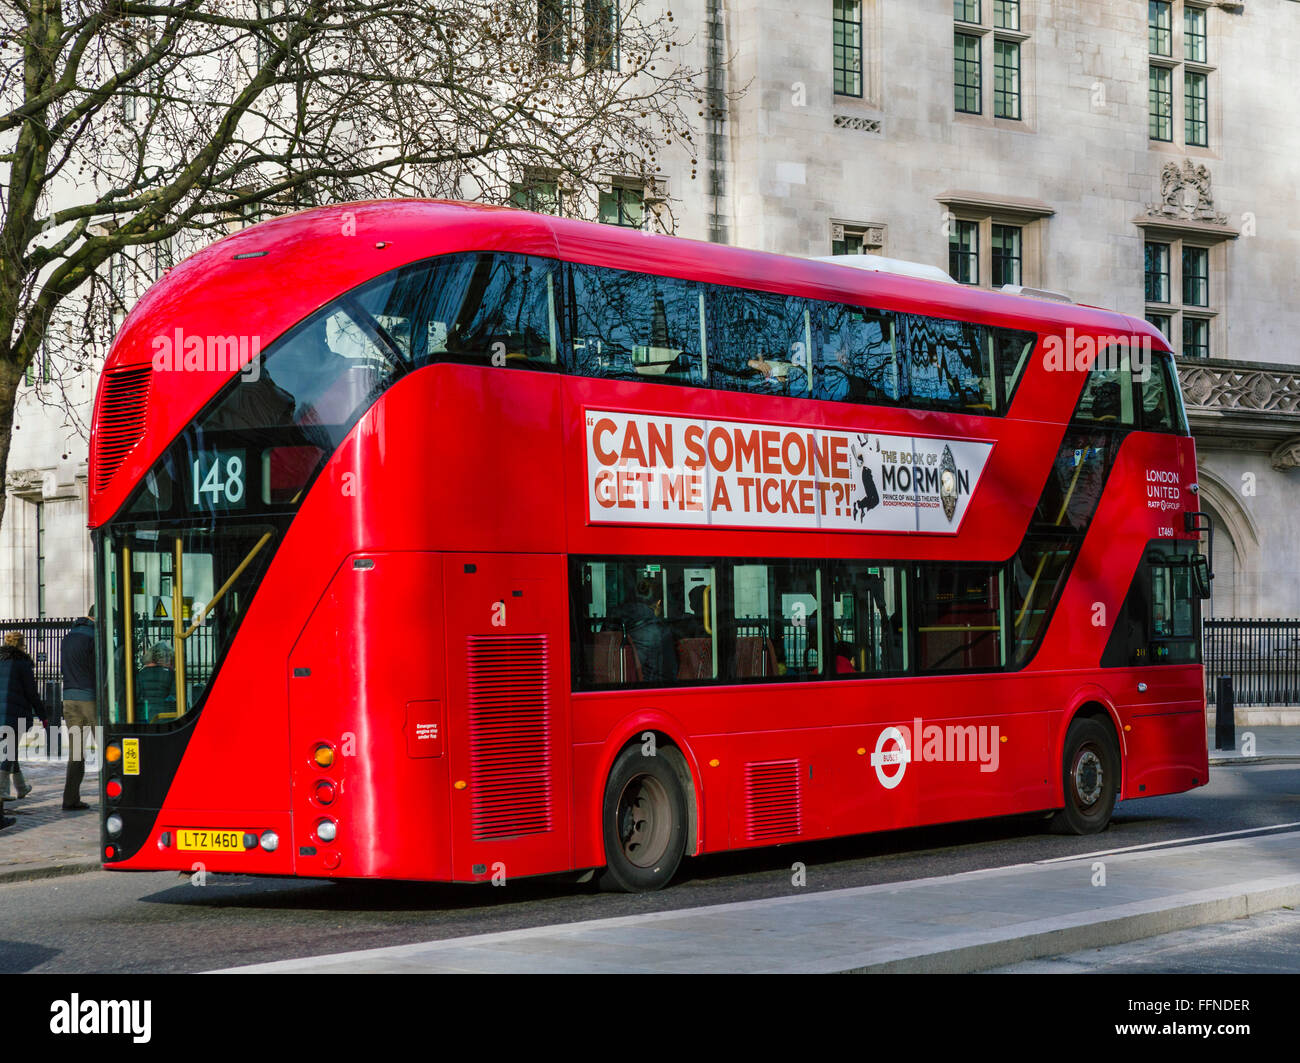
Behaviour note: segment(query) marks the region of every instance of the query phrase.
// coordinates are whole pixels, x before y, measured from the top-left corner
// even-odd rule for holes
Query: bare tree
[[[230,0],[0,0],[0,207],[0,479],[7,468],[18,385],[47,344],[64,352],[54,375],[70,369],[82,388],[138,287],[131,275],[156,276],[173,258],[252,218],[319,203],[410,195],[486,199],[566,212],[584,209],[611,173],[654,179],[668,150],[695,161],[691,127],[702,112],[698,73],[679,62],[683,46],[672,13],[639,0]],[[54,400],[76,411],[54,382]]]

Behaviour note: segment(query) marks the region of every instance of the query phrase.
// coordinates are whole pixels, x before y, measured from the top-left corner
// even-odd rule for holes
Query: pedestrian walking
[[[64,811],[85,810],[90,806],[81,800],[80,787],[84,777],[85,747],[96,725],[96,700],[97,682],[94,631],[94,608],[92,604],[86,616],[78,618],[64,637],[61,648],[61,665],[63,684],[63,713],[70,740],[62,807]]]
[[[0,733],[12,741],[13,760],[0,761],[0,800],[26,797],[33,788],[24,779],[18,759],[18,739],[24,720],[35,717],[48,725],[48,715],[37,691],[34,663],[25,650],[25,641],[22,632],[11,631],[5,634],[0,650],[0,727],[8,729]]]

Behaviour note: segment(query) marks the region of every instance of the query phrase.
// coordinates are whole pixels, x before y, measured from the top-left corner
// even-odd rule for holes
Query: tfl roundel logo
[[[904,734],[897,728],[892,726],[882,730],[870,759],[881,785],[888,789],[896,788],[902,780],[911,757]],[[888,773],[891,768],[898,769],[892,774]]]

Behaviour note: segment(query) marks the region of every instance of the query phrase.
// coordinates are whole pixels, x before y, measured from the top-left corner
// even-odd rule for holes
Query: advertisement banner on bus
[[[891,435],[845,429],[797,427],[586,410],[588,516],[591,523],[705,525],[784,529],[956,533],[993,447],[990,442]]]

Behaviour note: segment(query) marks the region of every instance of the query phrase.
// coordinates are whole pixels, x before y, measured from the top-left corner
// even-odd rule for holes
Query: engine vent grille
[[[747,764],[745,770],[747,831],[749,840],[757,842],[798,835],[801,829],[800,764],[798,759]]]
[[[128,454],[144,434],[151,370],[149,366],[110,371],[104,375],[103,394],[99,415],[95,454],[95,490],[104,490]]]
[[[546,682],[548,651],[547,636],[506,637],[474,636],[468,637],[468,720],[470,744],[473,838],[482,840],[549,832],[553,823],[550,739],[550,705]]]

